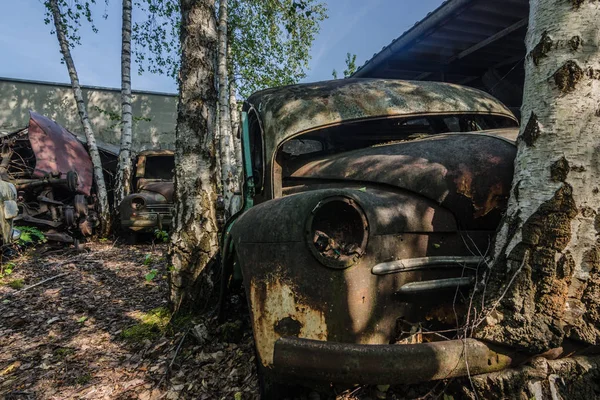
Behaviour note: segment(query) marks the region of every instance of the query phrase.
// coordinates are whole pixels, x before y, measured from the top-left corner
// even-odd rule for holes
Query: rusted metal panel
[[[499,101],[487,93],[475,89],[447,83],[372,79],[345,79],[289,86],[264,90],[252,95],[247,101],[247,106],[253,107],[260,116],[264,133],[266,160],[271,159],[277,148],[284,141],[300,133],[355,120],[420,115],[443,114],[474,114],[501,115],[516,121],[512,112]]]
[[[379,384],[409,384],[499,371],[519,362],[523,357],[509,349],[493,346],[474,339],[456,340],[429,343],[398,345],[367,345],[340,343],[286,337],[277,340],[274,352],[274,365],[282,375],[332,382]]]
[[[516,146],[511,142],[489,135],[481,135],[477,133],[438,135],[430,138],[367,148],[331,156],[323,156],[304,164],[295,171],[290,171],[290,178],[330,181],[340,180],[389,185],[410,191],[426,197],[446,207],[454,213],[462,226],[466,229],[478,229],[483,226],[492,227],[496,226],[506,206],[512,180],[514,158],[516,154]]]
[[[161,199],[161,201],[165,201],[169,203],[173,203],[174,186],[174,182],[162,181],[163,182],[141,179],[139,179],[138,184],[138,190],[140,193],[144,193],[148,192],[148,196],[152,193],[160,194],[164,199]]]
[[[48,118],[30,110],[29,132],[28,134],[31,147],[35,155],[36,161],[33,177],[41,178],[47,175],[52,175],[59,173],[61,178],[66,178],[66,174],[70,171],[77,171],[78,181],[77,191],[89,196],[91,191],[93,178],[93,169],[90,157],[82,143],[72,133]]]

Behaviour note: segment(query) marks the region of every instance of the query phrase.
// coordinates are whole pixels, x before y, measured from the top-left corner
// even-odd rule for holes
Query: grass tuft
[[[122,338],[131,342],[140,343],[147,339],[152,340],[165,333],[171,317],[170,311],[165,307],[158,307],[146,313],[137,313],[134,317],[140,322],[123,330],[121,334]]]

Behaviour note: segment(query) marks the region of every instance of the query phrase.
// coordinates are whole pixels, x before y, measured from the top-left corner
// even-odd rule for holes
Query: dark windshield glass
[[[174,158],[171,154],[166,156],[147,156],[146,158],[144,178],[149,179],[172,180],[175,166],[174,163]]]

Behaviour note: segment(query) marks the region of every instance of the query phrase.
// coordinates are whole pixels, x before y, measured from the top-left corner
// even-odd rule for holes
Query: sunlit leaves
[[[240,95],[244,97],[253,92],[262,88],[295,83],[304,77],[310,58],[310,49],[318,31],[320,22],[326,18],[326,7],[316,0],[229,0],[229,44],[231,51],[231,57],[229,61],[230,75],[235,79]],[[161,74],[167,74],[175,78],[178,72],[180,55],[179,38],[180,15],[178,0],[137,0],[135,4],[147,18],[134,24],[133,39],[137,46],[134,52],[139,66],[139,73],[146,71]]]
[[[96,4],[96,0],[57,0],[61,15],[61,19],[60,23],[64,30],[69,46],[73,48],[80,43],[81,38],[79,35],[79,30],[82,25],[82,21],[87,21],[90,25],[93,32],[98,31],[94,23],[93,17],[92,8]],[[49,2],[45,0],[44,4],[46,8],[44,23],[48,25],[53,25],[53,20]],[[106,6],[109,0],[104,0]],[[106,18],[106,8],[103,17]],[[52,30],[52,34],[56,33]]]

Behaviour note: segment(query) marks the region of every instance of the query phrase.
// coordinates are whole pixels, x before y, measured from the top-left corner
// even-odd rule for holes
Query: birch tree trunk
[[[121,81],[122,85],[121,96],[122,107],[121,111],[122,115],[121,126],[121,137],[115,193],[115,208],[118,212],[120,204],[124,197],[130,194],[131,188],[132,164],[131,156],[132,134],[132,118],[131,69],[131,58],[132,4],[131,0],[122,0],[122,41],[121,64]]]
[[[487,305],[475,336],[511,345],[532,353],[540,353],[560,347],[567,338],[590,344],[600,344],[600,245],[597,239],[600,232],[600,35],[600,2],[584,0],[531,0],[529,29],[526,40],[528,54],[525,65],[526,73],[522,114],[524,119],[519,137],[513,184],[508,210],[497,237],[495,248],[495,261],[487,275],[487,294],[480,299]]]
[[[217,97],[215,82],[215,66],[217,55],[217,32],[214,0],[181,0],[181,29],[180,34],[182,54],[179,81],[180,90],[176,134],[175,214],[170,249],[171,262],[173,267],[170,277],[171,303],[174,310],[178,311],[184,305],[189,307],[210,296],[214,287],[215,258],[218,251],[218,231],[215,206],[217,195],[216,154],[214,134],[215,130]]]
[[[227,0],[219,0],[219,42],[218,65],[219,97],[219,138],[222,188],[223,192],[223,200],[225,211],[225,220],[231,215],[232,201],[234,194],[238,189],[239,183],[237,176],[235,160],[235,150],[232,137],[229,100],[230,94],[227,80],[228,76],[227,59],[228,61],[228,45],[227,16],[228,5]]]
[[[236,87],[234,77],[230,74],[229,81],[229,99],[231,128],[231,139],[233,144],[235,168],[235,193],[241,193],[241,185],[243,181],[243,177],[241,175],[243,171],[242,146],[240,127],[240,110],[238,106],[236,95]],[[242,207],[242,198],[241,194],[233,195],[230,208],[230,215],[232,215],[239,211]]]
[[[78,111],[86,138],[88,149],[93,165],[93,173],[95,181],[98,201],[98,209],[101,225],[100,236],[107,236],[110,230],[110,211],[108,202],[107,193],[100,156],[96,143],[95,136],[88,116],[85,102],[83,96],[74,62],[71,56],[69,45],[65,31],[67,28],[63,20],[57,0],[48,0],[48,5],[52,14],[56,33],[63,58],[67,67]]]

